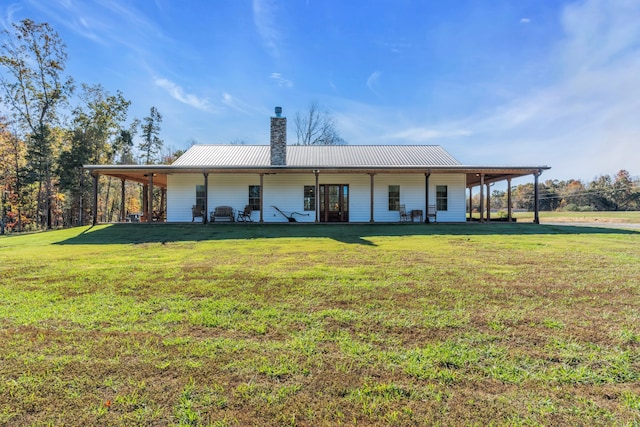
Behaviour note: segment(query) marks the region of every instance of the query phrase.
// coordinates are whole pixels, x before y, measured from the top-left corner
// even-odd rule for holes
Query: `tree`
[[[120,92],[112,96],[99,85],[93,86],[83,84],[80,98],[83,104],[72,111],[72,127],[68,133],[69,147],[60,154],[57,171],[60,178],[60,187],[68,192],[72,201],[68,207],[70,218],[76,218],[75,212],[80,214],[79,223],[83,223],[84,206],[83,199],[89,196],[84,184],[88,179],[87,172],[81,167],[85,164],[111,164],[122,143],[119,138],[124,130],[122,125],[126,118],[130,101],[126,100]],[[108,203],[109,187],[106,196]]]
[[[142,154],[143,164],[153,164],[159,161],[157,157],[163,145],[163,141],[159,138],[160,124],[162,121],[162,116],[155,107],[151,107],[149,116],[145,117],[141,125],[142,135],[142,141],[138,147]]]
[[[634,184],[629,172],[625,170],[620,170],[615,177],[615,181],[613,184],[613,188],[615,192],[615,196],[617,203],[618,210],[633,210],[637,209],[640,201],[640,192],[638,192],[637,188]]]
[[[311,102],[307,111],[303,113],[296,113],[294,124],[296,129],[297,145],[343,145],[347,143],[340,135],[336,125],[335,119],[326,111],[322,111],[317,101]]]
[[[3,73],[0,77],[0,85],[3,90],[2,99],[10,108],[15,121],[26,137],[28,164],[32,171],[31,180],[38,185],[37,203],[41,224],[50,228],[52,219],[51,204],[53,192],[52,172],[54,168],[54,140],[52,128],[57,121],[57,108],[64,103],[73,90],[73,79],[62,77],[67,57],[64,44],[55,31],[46,23],[36,23],[28,18],[17,24],[12,24],[13,31],[5,30],[1,33],[3,38],[0,48],[0,65]]]

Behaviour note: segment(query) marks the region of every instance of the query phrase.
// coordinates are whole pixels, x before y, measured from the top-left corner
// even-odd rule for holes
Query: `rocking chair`
[[[238,212],[237,219],[238,222],[253,222],[251,217],[252,213],[252,206],[247,204],[242,212]]]

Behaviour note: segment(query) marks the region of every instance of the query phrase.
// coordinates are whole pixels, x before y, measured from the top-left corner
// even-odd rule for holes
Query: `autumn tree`
[[[158,160],[158,156],[163,145],[163,141],[159,137],[160,129],[160,124],[162,121],[162,116],[155,107],[151,107],[149,116],[143,118],[141,126],[141,133],[142,141],[138,146],[144,164],[155,164]]]
[[[55,166],[54,134],[51,129],[57,122],[57,109],[64,104],[73,90],[73,82],[71,78],[63,77],[67,56],[64,44],[56,32],[46,23],[36,23],[28,18],[18,23],[12,24],[12,28],[1,32],[2,42],[0,46],[0,86],[2,90],[2,99],[8,107],[27,144],[27,160],[32,173],[29,178],[38,185],[37,200],[40,223],[50,228],[52,223],[51,205],[53,193],[53,185],[52,176]]]
[[[327,112],[322,110],[317,101],[312,101],[305,112],[298,112],[295,117],[294,124],[296,130],[297,142],[298,145],[345,145],[346,141],[341,137],[337,127],[335,119]]]
[[[73,110],[72,115],[71,128],[68,132],[68,148],[60,154],[57,171],[60,178],[60,187],[68,192],[73,202],[68,207],[73,218],[79,213],[79,223],[83,224],[84,205],[83,201],[88,196],[86,183],[89,179],[86,172],[83,168],[83,164],[107,164],[112,163],[121,145],[120,139],[121,133],[125,130],[123,126],[130,102],[124,98],[121,92],[111,95],[101,85],[91,86],[83,84],[80,96],[82,104]],[[108,202],[111,187],[109,186],[106,193],[106,202]]]

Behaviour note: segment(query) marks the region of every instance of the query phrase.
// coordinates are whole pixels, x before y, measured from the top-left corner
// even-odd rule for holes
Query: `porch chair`
[[[192,221],[193,223],[196,217],[201,217],[204,222],[205,214],[204,206],[194,205],[192,207]]]
[[[402,205],[399,205],[399,209],[400,221],[402,222],[406,222],[410,221],[411,216],[407,213],[406,208],[404,204],[400,204]]]
[[[427,217],[427,222],[430,222],[429,218],[433,218],[433,222],[436,223],[437,221],[437,210],[436,205],[429,205],[427,208],[426,219]]]
[[[238,212],[237,219],[238,222],[253,222],[251,217],[252,211],[252,206],[247,204],[242,212]]]

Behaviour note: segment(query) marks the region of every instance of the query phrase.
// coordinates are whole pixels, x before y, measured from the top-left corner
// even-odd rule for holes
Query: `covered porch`
[[[264,177],[276,174],[314,174],[316,194],[320,194],[320,175],[351,174],[367,175],[370,183],[369,210],[369,222],[374,224],[374,192],[376,176],[382,174],[419,174],[424,176],[424,223],[430,222],[429,213],[435,203],[429,196],[429,181],[432,174],[464,174],[469,195],[468,211],[470,219],[473,211],[473,189],[479,186],[480,196],[480,222],[490,222],[490,185],[504,181],[507,185],[507,221],[513,221],[511,189],[512,179],[532,175],[534,182],[534,222],[539,224],[539,212],[538,177],[547,167],[486,167],[448,166],[427,168],[409,167],[379,168],[364,167],[350,168],[321,168],[313,169],[298,167],[263,167],[225,168],[215,167],[205,168],[183,167],[173,165],[113,165],[109,166],[89,165],[84,167],[91,172],[93,179],[93,225],[98,223],[98,179],[103,175],[120,179],[122,187],[120,221],[127,221],[124,193],[125,183],[129,181],[142,185],[142,214],[139,221],[149,223],[166,221],[167,186],[169,174],[197,174],[202,176],[202,184],[208,194],[209,174],[220,174],[241,173],[259,176],[260,203],[263,204]],[[205,196],[203,223],[209,222],[208,214],[213,208]],[[316,199],[315,214],[315,222],[320,222],[319,214],[320,210],[319,199]],[[154,205],[154,190],[157,186],[160,190],[160,202]],[[264,210],[261,205],[259,222],[264,222],[263,214]]]

